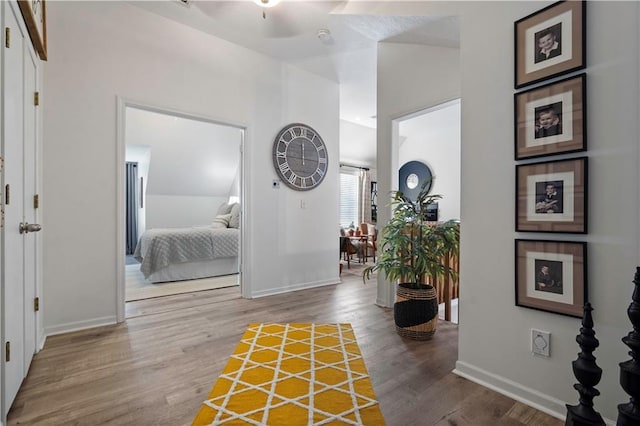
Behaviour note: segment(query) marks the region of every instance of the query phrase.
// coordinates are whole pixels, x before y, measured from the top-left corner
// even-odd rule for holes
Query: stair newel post
[[[631,349],[629,353],[632,359],[619,364],[620,368],[620,376],[619,381],[624,391],[631,396],[629,403],[618,405],[618,413],[617,426],[631,426],[640,424],[640,267],[637,267],[633,282],[635,286],[632,296],[632,301],[627,310],[628,316],[633,326],[633,330],[626,336],[622,338],[623,343]]]
[[[576,338],[581,350],[576,360],[572,362],[573,372],[579,383],[573,385],[579,394],[579,404],[572,406],[567,404],[567,416],[565,426],[591,426],[600,425],[604,426],[605,424],[600,414],[594,410],[593,399],[601,393],[594,387],[599,383],[602,373],[602,369],[597,366],[595,357],[593,354],[594,350],[599,346],[599,342],[595,335],[593,328],[592,309],[591,304],[587,302],[584,307],[584,311],[580,333]]]

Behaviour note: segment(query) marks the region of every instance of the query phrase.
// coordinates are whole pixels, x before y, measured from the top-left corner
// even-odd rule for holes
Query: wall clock
[[[328,157],[326,147],[320,135],[313,129],[305,124],[294,123],[285,126],[278,134],[273,144],[273,160],[276,171],[284,183],[292,189],[301,191],[313,189],[319,185],[326,175],[328,164]]]
[[[432,173],[429,167],[424,163],[417,161],[411,161],[404,164],[399,171],[399,190],[407,197],[415,201],[423,185],[427,181],[427,193],[430,191],[433,181]]]

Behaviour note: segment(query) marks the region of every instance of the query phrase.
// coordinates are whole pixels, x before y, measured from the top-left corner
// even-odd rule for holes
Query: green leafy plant
[[[369,279],[372,273],[380,270],[390,282],[401,282],[412,288],[428,288],[432,286],[425,282],[425,277],[442,277],[448,275],[455,279],[456,273],[445,261],[448,256],[457,256],[459,249],[459,221],[452,220],[442,223],[429,223],[424,221],[424,216],[429,205],[441,199],[442,195],[428,195],[427,186],[429,182],[424,183],[415,201],[407,197],[401,191],[393,191],[392,198],[393,214],[391,220],[381,231],[380,250],[376,263],[364,269],[363,274],[363,280]]]

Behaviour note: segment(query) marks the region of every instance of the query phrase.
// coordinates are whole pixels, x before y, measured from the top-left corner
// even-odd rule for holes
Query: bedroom
[[[156,108],[141,107],[130,102],[125,106],[124,123],[126,171],[126,236],[125,295],[126,301],[239,285],[240,201],[242,196],[241,151],[244,129]]]

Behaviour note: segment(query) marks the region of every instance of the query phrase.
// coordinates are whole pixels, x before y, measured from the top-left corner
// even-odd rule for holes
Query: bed
[[[202,227],[155,229],[146,230],[139,240],[134,253],[134,257],[141,262],[141,271],[146,279],[154,283],[195,279],[239,273],[239,229],[222,227],[204,226]]]
[[[135,249],[134,256],[141,264],[140,269],[146,279],[154,283],[188,280],[233,274],[239,273],[240,215],[240,203],[225,203],[221,204],[210,226],[204,226],[181,228],[149,229],[142,234]]]

